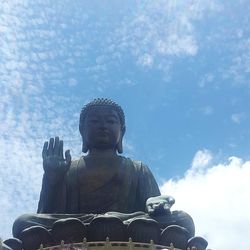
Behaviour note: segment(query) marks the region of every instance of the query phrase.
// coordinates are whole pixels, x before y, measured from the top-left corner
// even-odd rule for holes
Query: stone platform
[[[64,244],[63,240],[60,245],[45,248],[41,245],[39,249],[40,250],[182,250],[180,249],[176,248],[172,245],[172,243],[170,247],[154,244],[152,240],[149,244],[145,243],[133,242],[130,238],[128,242],[119,242],[109,241],[108,237],[105,241],[93,242],[87,242],[86,238],[80,243],[68,244]]]

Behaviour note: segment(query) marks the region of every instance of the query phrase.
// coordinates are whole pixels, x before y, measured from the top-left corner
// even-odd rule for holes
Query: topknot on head
[[[117,103],[110,99],[104,98],[97,98],[95,99],[94,99],[85,105],[82,109],[80,115],[80,121],[79,125],[80,131],[82,127],[83,129],[84,122],[88,112],[93,108],[97,106],[108,106],[115,110],[117,113],[119,117],[121,124],[122,129],[125,128],[125,116],[122,108]]]

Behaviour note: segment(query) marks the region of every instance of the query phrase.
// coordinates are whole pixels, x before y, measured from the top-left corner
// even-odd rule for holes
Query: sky
[[[44,141],[57,135],[64,140],[65,149],[70,149],[73,158],[77,159],[81,154],[81,139],[78,129],[79,113],[84,104],[96,97],[111,98],[123,107],[126,117],[126,133],[124,139],[124,156],[142,161],[150,167],[163,193],[174,196],[176,203],[172,209],[186,211],[194,218],[197,234],[206,238],[210,249],[217,250],[250,249],[250,182],[250,77],[250,4],[249,0],[125,0],[36,0],[2,0],[0,4],[0,155],[1,162],[0,173],[0,236],[3,240],[11,236],[11,228],[14,220],[21,214],[36,212],[43,174],[41,153]]]

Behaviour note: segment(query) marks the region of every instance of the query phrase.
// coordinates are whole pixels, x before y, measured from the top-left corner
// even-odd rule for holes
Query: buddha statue
[[[23,249],[28,250],[34,248],[39,243],[50,245],[57,244],[56,239],[61,240],[77,241],[85,237],[92,240],[103,240],[103,232],[115,240],[128,240],[129,235],[138,241],[147,241],[148,237],[152,238],[158,243],[170,244],[168,241],[174,240],[178,243],[176,236],[180,235],[180,241],[184,242],[184,249],[188,246],[189,239],[195,242],[193,238],[195,232],[192,218],[186,213],[182,211],[170,211],[171,206],[176,202],[171,196],[161,195],[158,185],[149,168],[143,163],[120,155],[123,151],[122,139],[125,133],[125,116],[121,107],[110,99],[99,98],[93,100],[83,107],[80,115],[79,130],[82,137],[82,150],[85,155],[76,160],[71,160],[70,150],[66,150],[64,155],[63,142],[57,136],[44,143],[42,154],[44,171],[39,203],[36,214],[25,214],[16,219],[13,225],[13,236],[23,241]]]

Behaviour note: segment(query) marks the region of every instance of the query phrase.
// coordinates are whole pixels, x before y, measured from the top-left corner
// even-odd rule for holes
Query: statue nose
[[[104,129],[108,128],[107,127],[107,122],[106,124],[105,120],[101,120],[99,123],[99,128]]]

